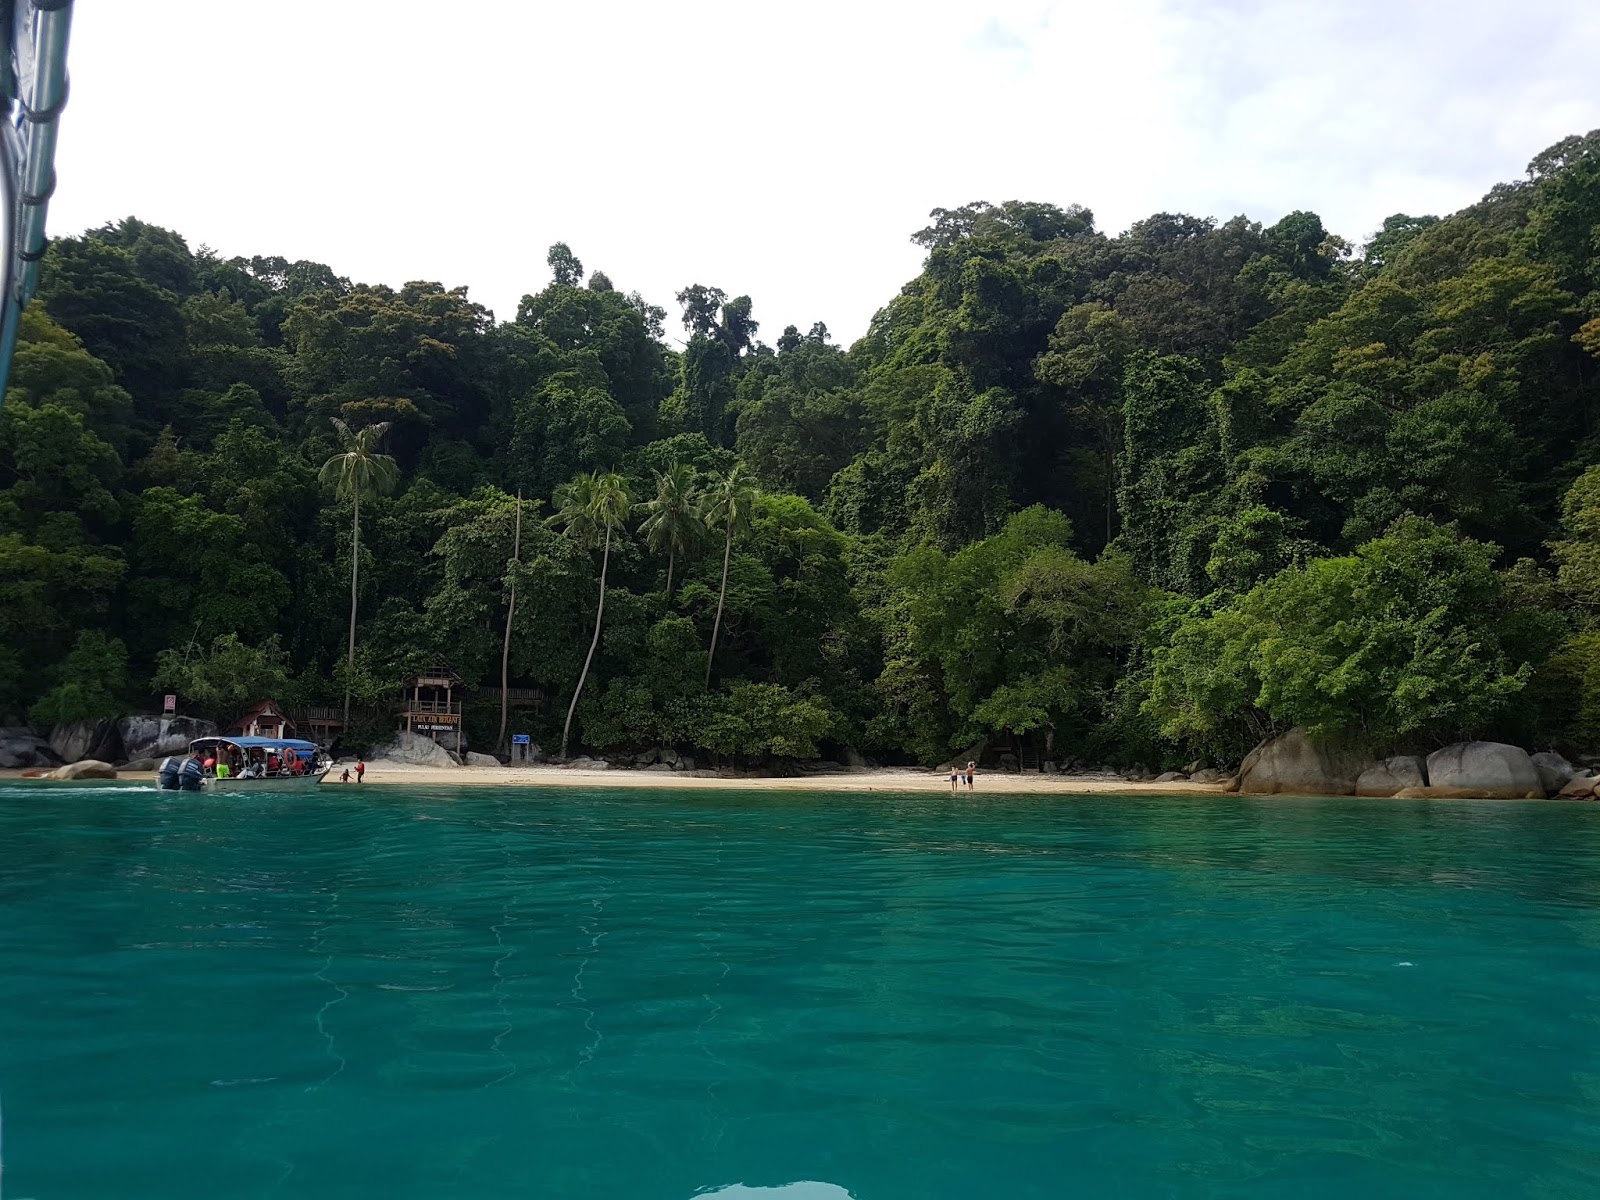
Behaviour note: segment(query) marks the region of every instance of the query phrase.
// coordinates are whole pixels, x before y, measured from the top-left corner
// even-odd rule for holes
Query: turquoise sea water
[[[724,1187],[751,1200],[1105,1197],[1592,1197],[1600,1195],[1600,805],[1396,801],[979,797],[343,788],[305,798],[206,798],[127,787],[0,786],[0,1091],[6,1200],[517,1196],[550,1200],[679,1200]]]

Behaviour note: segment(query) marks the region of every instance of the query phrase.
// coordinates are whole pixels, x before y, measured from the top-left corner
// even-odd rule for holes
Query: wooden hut
[[[412,733],[421,733],[438,742],[447,749],[462,753],[466,750],[465,734],[462,725],[462,695],[465,690],[463,679],[448,667],[440,664],[405,681],[400,713],[400,731],[409,743]]]
[[[243,736],[277,738],[291,737],[296,733],[296,726],[277,703],[267,698],[258,702],[229,727],[229,732]]]

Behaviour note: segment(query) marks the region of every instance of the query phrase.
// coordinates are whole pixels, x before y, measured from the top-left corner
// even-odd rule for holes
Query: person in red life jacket
[[[356,780],[358,784],[361,783],[366,769],[364,760],[358,760],[356,767]]]

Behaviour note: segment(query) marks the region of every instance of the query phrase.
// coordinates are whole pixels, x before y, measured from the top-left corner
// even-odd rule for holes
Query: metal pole
[[[36,290],[40,263],[46,248],[45,229],[48,203],[56,182],[54,167],[59,115],[69,94],[66,61],[73,0],[15,0],[14,21],[9,32],[8,63],[17,94],[6,97],[9,118],[14,104],[14,127],[9,121],[0,163],[4,170],[3,200],[6,216],[0,230],[5,261],[0,271],[0,403],[4,395],[21,314]]]

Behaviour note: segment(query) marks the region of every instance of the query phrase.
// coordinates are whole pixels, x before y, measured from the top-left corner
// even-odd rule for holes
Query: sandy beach
[[[452,768],[380,763],[369,763],[363,786],[405,785],[418,786],[551,787],[670,789],[678,788],[777,791],[870,792],[949,792],[947,774],[904,768],[881,768],[797,777],[741,776],[704,771],[680,772],[543,765],[513,768],[472,767]],[[1220,785],[1132,783],[1112,778],[1001,774],[978,774],[974,792],[1057,794],[1135,794],[1221,792]],[[337,782],[342,763],[322,786],[352,786]]]
[[[370,761],[362,787],[407,786],[670,789],[709,789],[739,791],[803,791],[818,792],[949,793],[948,775],[906,768],[876,768],[798,777],[742,776],[704,771],[678,772],[541,765],[529,767],[433,767]],[[1189,783],[1134,783],[1115,778],[993,773],[977,775],[974,792],[1040,795],[1221,793],[1221,786]],[[340,784],[339,775],[347,764],[341,763],[324,782],[323,787],[357,787],[355,782]],[[123,773],[118,779],[155,783],[153,772]],[[29,774],[20,769],[2,769],[0,780],[21,780]]]

